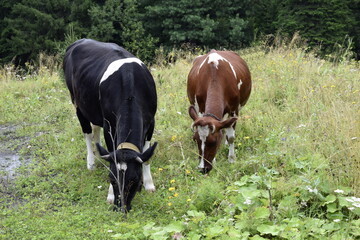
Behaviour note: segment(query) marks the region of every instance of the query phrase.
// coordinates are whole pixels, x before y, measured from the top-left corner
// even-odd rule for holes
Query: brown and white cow
[[[251,93],[251,77],[250,72],[246,63],[239,55],[231,51],[221,51],[211,50],[208,54],[199,56],[194,60],[193,65],[188,76],[187,89],[188,98],[191,104],[189,108],[189,114],[194,121],[192,125],[194,132],[194,139],[198,145],[200,163],[199,167],[203,173],[209,172],[212,168],[212,163],[222,140],[223,132],[226,134],[226,139],[229,146],[229,151],[228,158],[229,162],[234,162],[236,157],[234,148],[235,132],[235,128],[238,114],[241,107],[245,105]]]

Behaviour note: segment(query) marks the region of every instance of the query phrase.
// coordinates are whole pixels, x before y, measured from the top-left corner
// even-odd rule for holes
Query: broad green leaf
[[[332,203],[336,201],[336,196],[332,194],[328,195],[325,199],[325,203],[324,201],[323,206],[327,204]]]
[[[280,230],[278,226],[262,224],[263,225],[261,225],[257,227],[257,231],[258,231],[262,234],[270,234],[274,236],[277,236],[278,235]]]
[[[150,236],[153,231],[155,223],[153,222],[151,222],[147,224],[143,227],[143,231],[144,235],[148,237],[149,236]]]
[[[252,199],[258,197],[261,193],[261,191],[257,189],[255,188],[257,187],[241,187],[239,190],[239,191],[244,198],[247,199]]]
[[[163,230],[170,233],[176,232],[180,232],[183,231],[184,227],[184,225],[180,222],[173,222],[171,223],[165,227],[164,228]]]
[[[270,215],[270,210],[267,208],[263,207],[259,207],[255,209],[254,214],[253,214],[255,219],[261,219],[268,218]]]
[[[234,226],[235,228],[241,231],[241,230],[246,228],[247,227],[247,223],[245,221],[241,221],[241,219],[239,222],[238,220]]]
[[[211,238],[216,237],[223,233],[224,231],[224,227],[219,225],[214,225],[216,226],[211,226],[207,228],[206,235],[207,237]]]
[[[248,238],[251,240],[267,240],[267,239],[262,237],[258,235],[255,235],[255,236]]]
[[[337,204],[334,202],[326,205],[327,207],[327,212],[332,213],[336,213],[334,212],[338,211]]]
[[[191,210],[187,212],[188,216],[192,217],[192,219],[191,220],[196,223],[197,223],[204,220],[206,218],[206,214],[204,212],[200,212],[193,210]]]
[[[163,230],[159,231],[157,231],[151,234],[150,238],[156,240],[164,240],[168,239],[169,235],[169,233]]]
[[[345,200],[349,198],[350,197],[338,197],[339,201],[339,206],[342,207],[349,207],[352,205],[349,201]]]
[[[246,175],[244,176],[239,180],[241,181],[236,181],[234,184],[237,186],[241,186],[239,187],[246,185],[248,181],[249,177],[249,176]]]
[[[192,240],[198,240],[203,236],[195,232],[191,232],[187,234],[187,239]]]
[[[337,212],[333,212],[335,213],[328,212],[326,215],[327,218],[331,220],[335,220],[338,219],[342,220],[344,217],[344,215],[339,211]]]

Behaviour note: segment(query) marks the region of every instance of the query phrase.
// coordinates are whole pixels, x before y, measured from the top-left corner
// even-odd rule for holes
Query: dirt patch
[[[13,185],[15,178],[16,180],[17,172],[18,168],[23,164],[29,161],[26,161],[20,157],[19,151],[24,144],[26,144],[27,140],[26,138],[23,139],[16,136],[16,131],[18,128],[18,126],[10,125],[0,125],[0,187],[0,195],[5,198],[14,198]]]

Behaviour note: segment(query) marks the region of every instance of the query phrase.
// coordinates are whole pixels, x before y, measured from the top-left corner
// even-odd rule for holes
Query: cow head
[[[146,164],[146,163],[152,156],[157,145],[157,142],[156,142],[143,153],[139,153],[133,150],[124,148],[125,149],[119,149],[115,151],[110,153],[105,149],[98,144],[97,145],[98,150],[102,158],[110,162],[110,174],[109,172],[110,181],[112,185],[114,193],[114,204],[123,211],[126,212],[131,209],[131,202],[137,192],[141,190],[142,182],[142,164]]]
[[[197,142],[199,153],[199,157],[200,163],[199,167],[201,172],[205,174],[209,172],[212,168],[212,163],[222,140],[223,135],[221,130],[224,128],[227,128],[231,126],[236,122],[237,118],[233,117],[226,120],[221,121],[211,116],[199,117],[197,112],[194,106],[189,106],[189,113],[190,117],[194,120],[192,127],[194,133],[193,140]]]

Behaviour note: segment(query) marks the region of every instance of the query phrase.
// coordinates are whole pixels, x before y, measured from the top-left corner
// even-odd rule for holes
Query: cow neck
[[[118,119],[117,126],[117,133],[116,142],[117,146],[118,146],[124,143],[130,144],[134,145],[137,149],[141,149],[141,139],[142,135],[141,130],[143,129],[142,122],[139,117],[140,116],[138,112],[135,112],[136,109],[134,101],[133,102],[132,100],[130,104],[126,104],[127,106],[123,108],[122,107],[121,113],[122,112],[121,116],[124,116]]]
[[[207,92],[207,96],[206,100],[205,109],[204,115],[210,116],[216,119],[222,119],[224,110],[224,102],[223,98],[224,98],[222,89],[218,86],[217,87],[217,83],[213,81],[213,82],[209,87]]]

